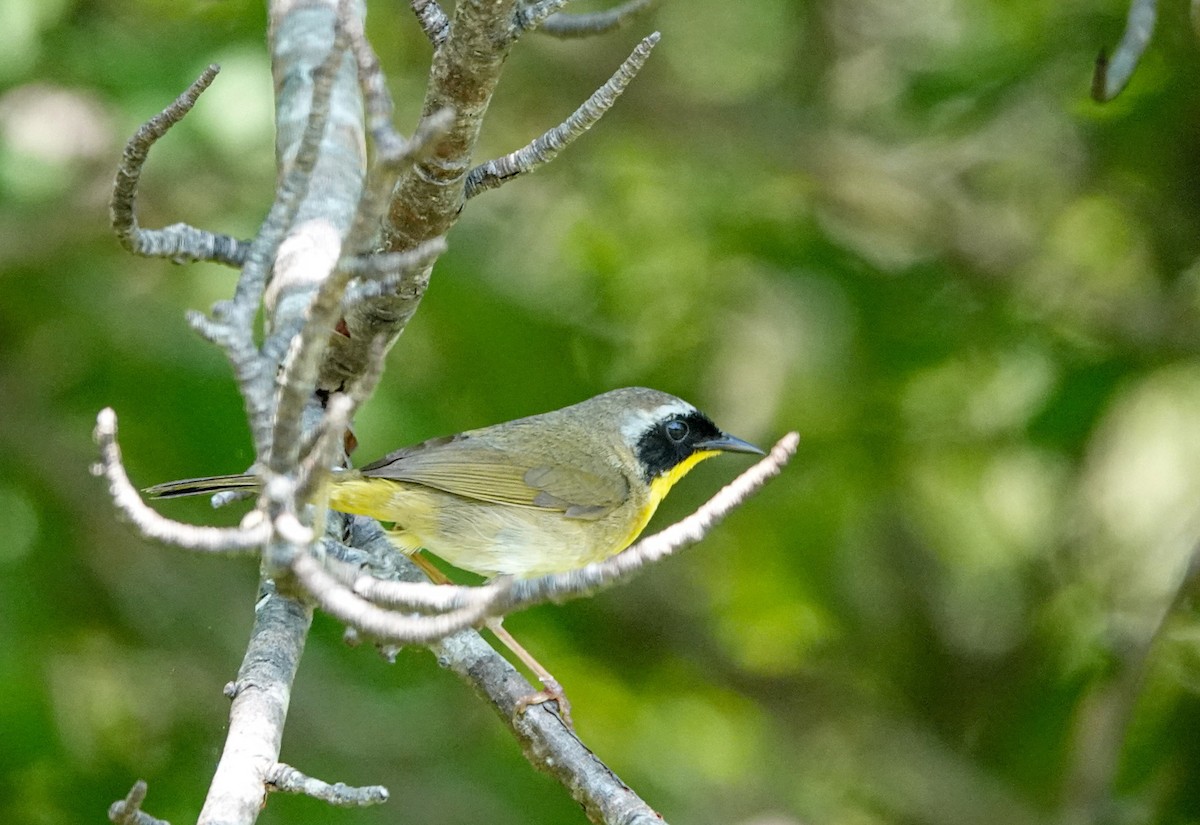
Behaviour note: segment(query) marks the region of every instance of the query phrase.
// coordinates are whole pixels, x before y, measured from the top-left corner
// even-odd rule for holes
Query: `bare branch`
[[[361,121],[353,63],[345,55],[347,39],[333,4],[298,7],[287,2],[272,6],[272,48],[277,90],[277,154],[284,169],[275,199],[250,250],[234,296],[223,318],[230,328],[228,351],[246,404],[257,455],[262,461],[272,456],[278,411],[274,409],[277,368],[294,335],[302,328],[313,284],[309,268],[296,275],[285,264],[299,262],[296,256],[282,262],[277,258],[282,242],[297,224],[304,224],[308,214],[334,227],[334,234],[341,237],[353,214],[339,215],[336,208],[351,190],[356,201],[361,185]],[[269,272],[274,276],[266,316],[269,333],[260,357],[251,335]],[[319,197],[308,198],[309,184],[318,176],[322,182]],[[343,144],[357,137],[360,141],[347,152]],[[280,76],[280,65],[288,65],[290,73]],[[255,359],[261,363],[253,367],[246,365]],[[325,128],[333,120],[336,128]]]
[[[326,412],[316,431],[311,447],[305,447],[297,476],[297,499],[308,500],[328,475],[330,469],[344,452],[343,439],[359,400],[352,396],[340,393],[334,395],[326,405]]]
[[[454,123],[436,153],[403,175],[396,188],[384,230],[384,248],[389,251],[408,250],[422,241],[445,234],[458,219],[464,199],[463,187],[484,118],[512,43],[511,29],[518,0],[461,0],[455,3],[453,23],[446,41],[435,51],[422,112],[423,118],[446,109],[454,112]]]
[[[98,415],[93,437],[101,449],[101,463],[93,467],[94,474],[103,476],[108,480],[110,494],[116,507],[144,537],[190,550],[221,554],[249,555],[257,553],[270,536],[271,526],[262,520],[237,528],[204,527],[185,524],[163,517],[144,503],[125,472],[117,439],[117,420],[112,408],[104,408]]]
[[[543,21],[536,29],[539,33],[561,38],[577,38],[588,37],[612,32],[624,26],[658,4],[659,0],[629,0],[610,9],[598,12],[573,14],[560,12],[552,15]]]
[[[343,261],[343,265],[358,278],[346,291],[342,304],[343,310],[347,310],[359,303],[381,296],[388,296],[417,298],[427,288],[431,264],[446,250],[446,240],[440,237],[429,240],[408,252],[380,253]]]
[[[1111,101],[1125,88],[1137,66],[1153,33],[1156,20],[1156,0],[1132,0],[1127,18],[1126,27],[1120,43],[1110,59],[1102,49],[1096,62],[1091,93],[1094,100],[1101,103]]]
[[[481,586],[436,585],[422,581],[399,581],[380,579],[373,575],[363,575],[353,579],[352,588],[354,592],[380,606],[429,612],[443,612],[461,609],[465,607],[482,608],[488,612],[500,599],[500,588],[507,590],[512,587],[513,581],[506,577]]]
[[[593,822],[663,825],[663,819],[615,775],[577,736],[547,704],[534,705],[517,714],[522,704],[538,690],[474,630],[465,630],[430,645],[440,665],[455,673],[495,710],[502,723],[510,729],[533,765],[559,781],[583,807]],[[374,575],[393,584],[423,580],[423,575],[409,559],[395,552],[378,523],[367,518],[354,518],[351,529],[351,544],[370,560]],[[437,586],[439,590],[461,590],[446,586]],[[478,591],[487,588],[461,588]]]
[[[142,125],[126,144],[115,178],[110,203],[111,224],[121,245],[131,253],[148,257],[163,257],[178,263],[196,261],[212,261],[240,268],[248,250],[248,243],[223,234],[213,233],[180,223],[157,230],[143,230],[138,225],[136,215],[136,195],[141,172],[151,147],[188,114],[200,95],[212,83],[220,68],[213,63],[171,105]]]
[[[348,27],[350,46],[357,62],[359,81],[363,91],[368,128],[376,148],[375,163],[359,202],[353,227],[346,241],[346,248],[351,254],[367,251],[376,239],[397,179],[415,163],[428,157],[453,124],[453,111],[441,110],[423,118],[411,140],[406,140],[395,128],[392,122],[394,105],[377,56],[364,34],[360,21],[351,21]]]
[[[440,48],[450,35],[450,23],[449,19],[436,0],[409,0],[422,29],[435,49]]]
[[[601,87],[563,123],[547,132],[526,146],[506,156],[489,161],[472,169],[467,177],[465,196],[469,198],[489,189],[495,188],[517,176],[531,171],[553,160],[562,150],[594,125],[608,111],[645,63],[661,36],[656,32],[642,40],[609,80]]]
[[[453,671],[491,705],[503,723],[509,727],[531,765],[556,779],[583,808],[591,822],[629,825],[665,825],[664,819],[633,791],[581,741],[571,728],[545,704],[535,705],[518,714],[523,701],[536,692],[535,688],[475,631],[463,631],[432,645],[440,665]]]
[[[227,739],[197,825],[225,825],[254,822],[265,803],[267,776],[277,762],[294,679],[312,617],[312,610],[306,603],[277,592],[271,582],[264,580],[249,644],[232,691],[232,701]]]
[[[268,790],[306,795],[325,802],[336,807],[364,807],[380,804],[388,800],[389,793],[386,787],[377,785],[373,786],[354,787],[339,783],[330,784],[306,775],[294,768],[283,763],[277,763],[268,773],[267,778]]]
[[[352,260],[359,266],[355,274],[378,273],[378,282],[359,286],[342,300],[342,312],[350,312],[360,303],[379,297],[388,309],[352,315],[337,326],[342,334],[330,338],[315,383],[324,390],[339,390],[369,366],[371,342],[383,337],[387,348],[416,308],[427,286],[431,264],[446,246],[440,239],[431,239],[391,260],[379,258],[375,267],[362,267],[362,260],[346,257],[377,247],[380,228],[399,176],[418,161],[427,158],[453,123],[453,113],[443,109],[423,118],[411,140],[404,139],[391,124],[393,104],[377,57],[364,35],[360,21],[350,20],[345,27],[356,62],[371,134],[376,149],[373,167],[360,195],[351,228],[343,245],[343,261]]]
[[[293,560],[292,569],[297,578],[322,609],[340,620],[377,639],[412,644],[427,644],[479,623],[485,618],[486,606],[471,606],[435,615],[423,616],[408,616],[383,609],[358,596],[310,556],[301,554]]]
[[[165,821],[156,818],[140,810],[148,789],[146,781],[138,779],[124,800],[118,800],[111,805],[108,810],[108,817],[114,825],[170,825]]]

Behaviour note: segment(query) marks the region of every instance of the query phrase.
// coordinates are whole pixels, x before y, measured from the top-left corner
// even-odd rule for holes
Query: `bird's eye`
[[[689,427],[685,421],[677,419],[669,420],[665,425],[665,431],[668,436],[673,442],[678,443],[682,442],[689,435]]]

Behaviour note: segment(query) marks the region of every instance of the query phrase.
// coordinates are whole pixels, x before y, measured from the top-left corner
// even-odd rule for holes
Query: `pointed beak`
[[[753,444],[731,435],[723,433],[721,435],[700,442],[695,445],[698,450],[707,450],[727,452],[745,453],[765,456],[765,452]]]

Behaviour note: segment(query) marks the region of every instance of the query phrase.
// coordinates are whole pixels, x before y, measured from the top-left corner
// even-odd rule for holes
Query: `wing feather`
[[[461,438],[441,439],[397,451],[361,469],[364,477],[389,479],[422,485],[463,497],[487,502],[561,512],[570,518],[591,519],[598,518],[624,502],[628,496],[629,486],[624,476],[615,470],[607,478],[564,464],[531,466],[514,460],[508,452]]]

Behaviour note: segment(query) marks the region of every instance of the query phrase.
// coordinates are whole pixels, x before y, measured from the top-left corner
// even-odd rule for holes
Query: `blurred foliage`
[[[568,687],[582,737],[673,823],[873,823],[1194,822],[1200,820],[1200,623],[1186,598],[1161,624],[1200,528],[1200,53],[1181,4],[1162,4],[1159,31],[1125,95],[1103,108],[1086,99],[1093,56],[1121,36],[1122,2],[676,0],[623,33],[584,43],[530,38],[516,48],[484,133],[484,154],[508,152],[566,116],[652,27],[664,36],[646,70],[607,119],[551,167],[471,203],[358,431],[362,460],[423,438],[561,406],[618,385],[645,384],[687,396],[738,435],[767,443],[793,427],[805,437],[789,471],[698,547],[595,599],[528,611],[508,623]],[[226,68],[195,112],[152,153],[138,206],[146,227],[183,221],[247,237],[266,210],[274,177],[263,9],[231,0],[5,0],[0,9],[0,512],[0,819],[32,825],[93,821],[140,776],[150,781],[149,810],[178,823],[196,816],[224,736],[223,684],[235,673],[250,621],[257,575],[252,563],[196,558],[135,540],[88,471],[95,411],[115,406],[130,472],[138,484],[241,469],[251,460],[244,418],[223,357],[188,331],[181,314],[230,294],[233,273],[126,257],[107,231],[107,192],[123,139],[214,60]],[[311,800],[273,797],[262,822],[581,822],[565,792],[529,769],[498,722],[424,651],[403,651],[395,665],[342,644],[336,623],[318,617],[296,688],[283,758],[327,780],[387,784],[393,801],[370,811],[332,812]],[[418,109],[430,51],[403,2],[373,6],[368,28],[391,76],[403,127]],[[726,458],[703,465],[664,506],[658,524],[684,514],[744,465]],[[236,516],[182,501],[169,514],[225,524]]]

